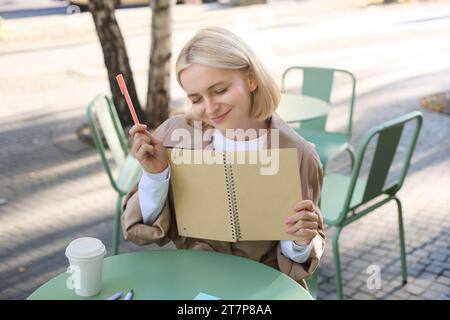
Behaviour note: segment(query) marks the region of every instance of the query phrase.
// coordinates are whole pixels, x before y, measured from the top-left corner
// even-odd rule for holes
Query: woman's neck
[[[269,119],[262,121],[253,121],[247,125],[243,127],[236,129],[231,129],[219,130],[224,137],[231,140],[242,141],[255,139],[267,133],[270,128],[270,120]]]

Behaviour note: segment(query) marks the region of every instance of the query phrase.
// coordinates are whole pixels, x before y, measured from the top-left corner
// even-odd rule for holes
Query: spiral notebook
[[[267,175],[260,174],[265,167],[267,170],[268,164],[258,160],[256,164],[248,159],[258,159],[258,151],[219,152],[210,150],[201,150],[179,149],[168,149],[171,170],[170,191],[169,195],[175,213],[179,236],[231,242],[255,240],[297,240],[297,237],[287,234],[284,219],[292,214],[292,205],[301,199],[301,186],[297,150],[293,148],[289,149],[277,149],[278,154],[271,152],[274,162],[278,157],[278,169],[275,174]],[[215,159],[212,164],[205,163],[206,156],[210,159]],[[243,164],[242,159],[247,159]]]

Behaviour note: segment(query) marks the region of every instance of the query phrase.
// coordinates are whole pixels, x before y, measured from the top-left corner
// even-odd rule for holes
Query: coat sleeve
[[[286,274],[298,282],[312,274],[317,267],[323,253],[325,242],[325,236],[323,224],[323,218],[318,206],[323,180],[323,172],[320,161],[313,147],[308,147],[302,154],[300,165],[300,175],[301,179],[303,200],[311,200],[315,204],[317,216],[319,216],[318,229],[317,235],[312,239],[313,247],[309,259],[304,263],[297,263],[282,254],[280,244],[278,244],[277,251],[277,260],[280,271]]]
[[[166,244],[171,240],[170,235],[171,217],[169,207],[168,199],[166,199],[164,206],[155,222],[151,225],[144,224],[140,208],[138,195],[137,185],[127,194],[122,207],[122,214],[121,218],[122,230],[125,239],[139,245],[144,245],[152,243],[162,246]]]
[[[155,222],[151,225],[144,224],[139,201],[138,183],[137,183],[126,196],[122,204],[122,208],[121,223],[123,235],[125,239],[139,245],[144,245],[152,243],[162,246],[168,243],[171,239],[171,228],[171,222],[172,218],[170,212],[169,196],[165,201],[165,203]],[[155,132],[157,137],[163,140],[170,132],[170,119],[159,126]]]

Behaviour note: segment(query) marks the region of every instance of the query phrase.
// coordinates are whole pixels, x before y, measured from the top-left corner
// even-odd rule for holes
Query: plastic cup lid
[[[89,258],[96,257],[105,253],[106,251],[104,244],[98,239],[90,237],[79,238],[74,240],[70,243],[66,249],[66,256],[72,258]]]

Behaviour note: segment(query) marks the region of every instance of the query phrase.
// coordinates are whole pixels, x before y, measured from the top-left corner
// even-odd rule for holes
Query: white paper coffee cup
[[[67,258],[68,258],[72,274],[72,282],[76,294],[80,296],[87,297],[96,295],[101,292],[102,284],[102,276],[103,260],[107,250],[101,240],[89,237],[84,237],[73,240],[68,246],[65,253]]]

